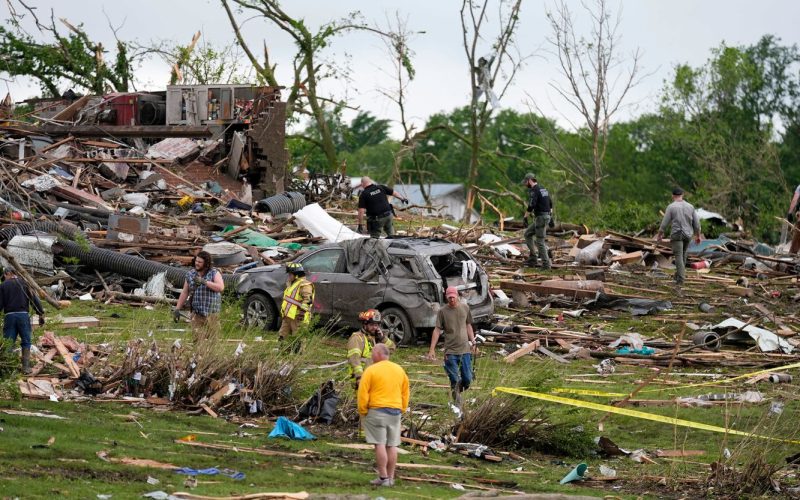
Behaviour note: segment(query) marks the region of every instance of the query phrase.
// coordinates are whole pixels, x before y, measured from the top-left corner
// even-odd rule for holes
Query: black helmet
[[[305,276],[305,270],[301,263],[290,262],[286,266],[287,272],[295,275],[296,276]]]

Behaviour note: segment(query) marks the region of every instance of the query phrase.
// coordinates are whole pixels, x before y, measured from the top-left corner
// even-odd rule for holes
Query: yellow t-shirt
[[[384,360],[369,366],[363,373],[358,390],[358,410],[361,415],[366,415],[370,408],[394,408],[405,412],[409,402],[409,380],[403,368],[397,364],[388,360]]]

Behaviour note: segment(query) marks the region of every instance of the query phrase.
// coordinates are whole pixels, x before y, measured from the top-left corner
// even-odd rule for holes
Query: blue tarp
[[[280,416],[276,422],[275,427],[269,435],[269,438],[285,437],[290,439],[303,440],[312,440],[316,438],[313,435],[298,424],[282,416]]]

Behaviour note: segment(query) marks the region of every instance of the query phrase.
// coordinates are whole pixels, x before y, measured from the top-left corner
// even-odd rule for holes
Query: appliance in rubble
[[[104,95],[97,118],[97,122],[117,126],[164,125],[166,121],[166,105],[164,93],[112,93]]]

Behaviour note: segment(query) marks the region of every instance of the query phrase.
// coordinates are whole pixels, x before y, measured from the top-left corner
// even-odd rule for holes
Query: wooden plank
[[[683,457],[698,456],[705,455],[706,452],[703,450],[656,450],[655,454],[657,458],[676,457]]]
[[[86,106],[91,96],[86,95],[79,98],[63,109],[54,115],[50,120],[59,121],[72,121],[79,110]]]
[[[729,293],[736,296],[745,297],[749,297],[753,296],[753,290],[748,288],[741,287],[735,286],[729,286],[725,288]]]
[[[508,355],[504,359],[505,362],[510,364],[514,363],[517,359],[534,351],[538,349],[540,345],[539,339],[537,339],[527,345]]]
[[[235,391],[235,385],[232,389],[230,383],[224,383],[217,391],[208,398],[207,404],[213,408],[217,407],[223,398],[228,395]]]
[[[218,414],[207,405],[205,404],[200,404],[199,406],[207,413],[212,417],[214,418],[218,418]]]
[[[554,353],[542,346],[535,349],[539,352],[561,363],[567,364],[571,362],[570,361]]]
[[[66,366],[60,363],[55,362],[47,359],[43,356],[39,354],[37,356],[39,360],[45,363],[53,366],[64,372],[66,375],[70,376],[72,373],[70,369]]]
[[[74,317],[65,317],[60,319],[61,323],[59,326],[62,328],[96,327],[100,325],[99,319],[93,316],[78,316]],[[32,325],[38,325],[38,316],[31,317]]]
[[[425,447],[429,446],[429,442],[421,440],[405,437],[401,436],[401,442],[420,446]]]
[[[54,335],[53,337],[55,346],[59,353],[65,361],[67,367],[68,367],[71,377],[72,378],[80,378],[80,370],[77,365],[72,358],[71,354],[60,339],[60,338]]]
[[[233,446],[207,443],[203,443],[195,441],[183,441],[176,439],[174,443],[188,446],[211,449],[239,452],[245,452],[258,454],[268,456],[279,456],[291,458],[308,458],[313,455],[305,453],[295,453],[278,451],[259,448],[255,448],[240,446]],[[458,470],[463,470],[460,467]]]
[[[33,368],[28,376],[35,376],[40,373],[44,366],[46,361],[52,361],[53,358],[58,352],[56,348],[50,348],[45,354],[37,363]]]
[[[597,291],[604,291],[603,282],[586,280],[584,281],[576,281],[550,280],[541,284],[537,284],[508,280],[501,280],[500,287],[505,290],[516,290],[530,292],[534,293],[540,296],[553,295],[564,295],[568,297],[579,298],[595,298]]]
[[[623,265],[640,262],[643,257],[643,251],[634,251],[636,252],[627,253],[613,257],[611,258],[611,262],[617,262]]]

